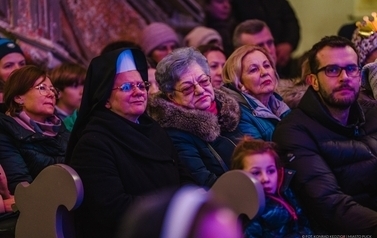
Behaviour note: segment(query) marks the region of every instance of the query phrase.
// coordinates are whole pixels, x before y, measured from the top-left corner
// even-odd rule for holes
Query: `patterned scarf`
[[[53,115],[47,118],[45,122],[43,123],[32,120],[24,111],[22,111],[14,117],[11,117],[15,120],[23,127],[28,130],[48,136],[52,137],[56,136],[59,130],[61,125],[61,121],[57,116]]]

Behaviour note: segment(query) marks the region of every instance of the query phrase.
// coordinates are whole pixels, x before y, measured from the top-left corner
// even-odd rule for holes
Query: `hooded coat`
[[[116,61],[119,55],[125,49],[121,49],[94,58],[90,64],[84,88],[83,99],[76,122],[72,131],[72,135],[69,145],[69,163],[77,172],[82,180],[84,188],[84,199],[82,204],[75,213],[77,237],[114,237],[122,216],[135,202],[147,194],[166,188],[177,188],[186,181],[185,173],[179,162],[178,156],[168,135],[155,121],[143,113],[138,119],[139,123],[132,122],[106,108],[105,104],[112,90],[115,76]],[[144,81],[147,81],[147,66],[145,58],[141,51],[135,49],[131,49],[135,61],[136,67]],[[187,176],[187,181],[191,180]]]
[[[309,87],[300,102],[298,108],[294,110],[277,125],[272,140],[279,145],[279,155],[286,163],[285,167],[295,170],[296,174],[292,181],[293,188],[302,203],[303,208],[307,215],[315,221],[321,230],[328,234],[372,234],[377,228],[377,127],[376,119],[377,115],[377,108],[362,108],[357,101],[351,106],[349,114],[348,125],[344,126],[333,118],[313,88]]]
[[[165,129],[172,139],[181,160],[188,168],[192,175],[199,185],[207,187],[211,187],[218,177],[230,169],[230,160],[237,141],[242,135],[238,130],[238,125],[240,118],[240,114],[239,107],[236,101],[219,90],[215,90],[215,100],[219,115],[215,115],[210,112],[194,109],[187,109],[170,101],[162,94],[158,94],[151,98],[149,102],[148,109],[149,114],[153,118]]]

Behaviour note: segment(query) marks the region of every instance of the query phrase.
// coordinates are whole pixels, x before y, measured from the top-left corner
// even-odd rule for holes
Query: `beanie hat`
[[[198,26],[193,29],[188,33],[184,39],[184,44],[187,46],[195,47],[196,48],[201,45],[205,45],[209,43],[214,40],[218,41],[222,49],[222,39],[219,33],[215,30],[214,29],[202,26]]]
[[[377,99],[377,59],[375,62],[369,63],[362,67],[362,86],[367,90],[372,92],[375,99]]]
[[[372,34],[368,37],[360,35],[359,33],[359,29],[357,28],[354,32],[352,39],[352,41],[354,44],[359,54],[361,67],[362,66],[364,65],[367,58],[374,50],[377,50],[377,33]]]
[[[179,40],[177,35],[175,31],[168,25],[164,23],[158,22],[156,22],[149,25],[142,31],[141,38],[140,46],[144,52],[144,54],[148,56],[152,51],[160,45],[164,43],[169,41],[173,41],[177,43],[179,46]]]
[[[19,53],[23,55],[25,55],[24,54],[20,47],[13,41],[9,39],[5,38],[0,38],[0,60],[5,56],[11,53]]]

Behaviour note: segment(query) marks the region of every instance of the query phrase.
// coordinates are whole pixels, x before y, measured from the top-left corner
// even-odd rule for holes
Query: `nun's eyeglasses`
[[[134,83],[126,82],[119,86],[112,89],[114,90],[118,89],[123,92],[129,92],[133,90],[135,90],[136,86],[139,90],[143,91],[147,91],[150,85],[150,83],[148,82],[142,82]]]

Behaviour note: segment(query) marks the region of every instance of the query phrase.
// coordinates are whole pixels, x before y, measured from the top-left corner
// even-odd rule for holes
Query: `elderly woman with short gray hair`
[[[211,187],[218,177],[229,169],[231,156],[238,138],[241,136],[238,129],[238,125],[240,118],[240,111],[238,103],[235,100],[224,93],[213,88],[209,74],[209,67],[206,58],[198,51],[192,48],[184,47],[175,50],[158,63],[156,70],[156,79],[159,85],[161,92],[151,97],[149,101],[149,107],[148,111],[151,117],[155,119],[168,133],[172,139],[182,161],[188,168],[192,175],[201,186],[206,187]]]

